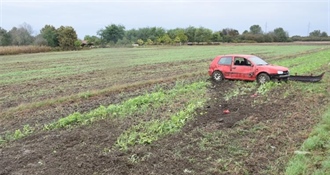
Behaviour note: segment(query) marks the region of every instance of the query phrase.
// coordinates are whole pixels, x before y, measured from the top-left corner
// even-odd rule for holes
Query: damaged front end
[[[326,72],[321,73],[323,74],[317,75],[316,76],[312,74],[310,75],[290,75],[288,78],[288,80],[293,81],[310,82],[320,82],[318,81],[322,80],[323,76],[325,73]]]

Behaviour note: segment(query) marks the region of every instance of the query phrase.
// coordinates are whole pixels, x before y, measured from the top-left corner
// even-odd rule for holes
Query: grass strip
[[[329,54],[330,56],[330,50],[325,50],[317,53],[304,55],[304,56],[297,57],[293,59],[288,59],[271,62],[274,64],[288,67],[291,75],[294,75],[295,73],[299,74],[303,74],[312,73],[317,70],[324,65],[328,65],[330,63],[330,59]],[[314,72],[314,74],[318,74],[321,72],[317,73]]]
[[[330,174],[330,139],[329,141],[330,135],[330,110],[327,110],[324,114],[320,123],[314,128],[309,137],[302,145],[300,150],[295,151],[295,155],[289,162],[285,174],[290,175],[304,175],[310,174],[321,175]]]

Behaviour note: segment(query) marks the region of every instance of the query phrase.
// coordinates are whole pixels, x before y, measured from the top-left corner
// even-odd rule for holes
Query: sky
[[[0,26],[8,31],[15,27],[19,27],[25,23],[31,26],[35,35],[40,34],[40,29],[47,25],[52,25],[57,28],[61,26],[72,26],[78,34],[78,38],[83,39],[85,35],[97,35],[97,31],[104,28],[109,25],[113,24],[125,26],[126,30],[148,27],[161,27],[165,29],[186,28],[190,26],[199,27],[204,27],[216,31],[226,28],[232,28],[238,30],[241,34],[244,30],[248,30],[253,25],[259,25],[264,32],[272,31],[276,28],[281,27],[291,36],[295,35],[306,36],[314,30],[318,30],[326,32],[330,35],[330,0],[203,0],[94,0],[96,1],[89,0],[0,0]]]

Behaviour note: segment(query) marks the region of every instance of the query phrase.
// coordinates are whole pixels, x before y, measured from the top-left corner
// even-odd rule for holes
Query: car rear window
[[[232,59],[231,57],[222,57],[222,59],[221,57],[218,63],[218,64],[223,65],[231,65]]]

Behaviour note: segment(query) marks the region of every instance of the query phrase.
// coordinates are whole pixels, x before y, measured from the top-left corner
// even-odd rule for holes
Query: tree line
[[[230,43],[252,43],[275,42],[308,41],[330,41],[330,39],[326,33],[319,30],[315,30],[309,33],[309,36],[297,36],[297,35],[290,37],[288,33],[281,27],[276,28],[272,31],[265,33],[259,25],[253,25],[247,30],[240,34],[238,30],[231,28],[227,28],[217,31],[202,27],[196,27],[190,26],[186,28],[178,28],[166,30],[161,27],[148,27],[126,30],[125,26],[113,24],[106,26],[98,31],[94,36],[86,35],[83,40],[84,41],[78,39],[77,34],[74,28],[70,26],[60,26],[58,29],[51,25],[46,25],[41,29],[39,34],[33,37],[33,31],[31,26],[25,23],[18,27],[14,27],[8,31],[0,27],[0,46],[10,46],[39,45],[48,46],[65,50],[71,50],[80,47],[84,44],[87,44],[106,47],[115,45],[122,46],[135,44],[144,45],[164,45],[198,43],[219,43],[223,42]]]

